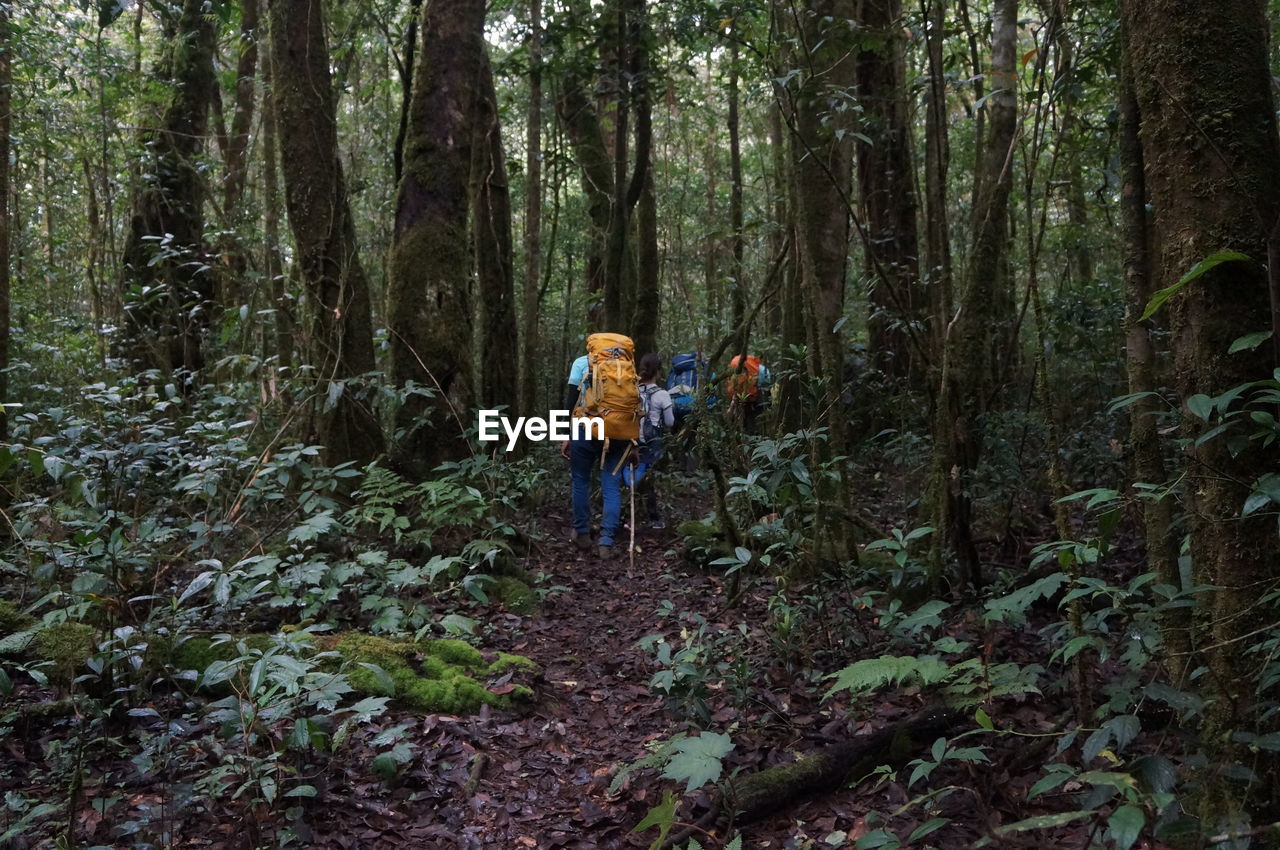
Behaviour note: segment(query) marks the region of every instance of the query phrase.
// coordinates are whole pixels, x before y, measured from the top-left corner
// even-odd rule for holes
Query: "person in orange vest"
[[[767,408],[772,385],[771,373],[758,356],[747,354],[744,361],[742,355],[737,355],[732,358],[729,365],[729,374],[726,380],[726,394],[730,400],[730,413],[741,410],[744,431],[749,434],[756,434],[756,421],[761,413]]]

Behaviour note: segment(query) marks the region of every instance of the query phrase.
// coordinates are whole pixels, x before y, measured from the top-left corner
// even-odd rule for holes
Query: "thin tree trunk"
[[[656,77],[653,65],[652,36],[644,0],[632,0],[634,7],[630,16],[632,30],[630,71],[633,82],[635,122],[635,163],[628,187],[626,202],[629,210],[634,210],[635,225],[633,239],[635,258],[635,273],[626,325],[635,343],[638,355],[656,350],[660,304],[661,300],[656,197],[652,160],[652,127],[653,97]]]
[[[415,66],[418,37],[418,30],[422,0],[409,0],[409,20],[406,29],[404,44],[404,59],[399,69],[402,95],[398,127],[393,150],[393,181],[398,186],[403,175],[404,148],[408,132],[413,80],[415,76]]]
[[[236,231],[241,215],[241,205],[247,181],[249,144],[257,91],[256,79],[258,61],[259,17],[258,0],[243,0],[232,119],[223,150],[225,167],[221,213],[224,223],[219,253],[222,264],[220,292],[215,300],[224,307],[233,307],[245,302],[249,295],[242,286],[248,262]]]
[[[261,118],[262,138],[262,191],[264,242],[263,270],[268,282],[272,309],[271,344],[264,347],[264,356],[274,356],[276,375],[280,378],[287,377],[292,366],[293,350],[294,319],[281,261],[280,236],[280,205],[278,179],[279,162],[276,111],[271,105],[274,81],[269,50],[264,59],[263,109]]]
[[[10,155],[12,67],[10,13],[8,5],[0,4],[0,404],[9,402],[8,370],[10,359],[10,255],[11,223],[9,201],[11,190]],[[7,408],[0,408],[0,440],[8,440],[9,432]]]
[[[519,376],[520,401],[519,412],[526,417],[534,414],[535,406],[540,299],[542,203],[542,48],[543,36],[541,18],[542,0],[529,0],[530,26],[528,39],[529,59],[529,102],[526,121],[526,181],[524,235],[524,272],[522,294]]]
[[[487,55],[483,55],[475,92],[474,134],[471,153],[472,217],[471,227],[478,289],[475,347],[479,368],[479,403],[487,407],[512,406],[517,402],[517,359],[513,357],[512,342],[517,339],[510,201],[505,155],[503,150],[492,72]]]
[[[312,362],[318,382],[316,394],[316,430],[330,464],[372,460],[382,452],[384,441],[372,397],[355,377],[375,370],[369,283],[358,256],[356,239],[338,153],[336,118],[322,0],[270,0],[271,91],[279,135],[280,157],[288,216],[297,250],[295,263],[312,309]]]
[[[745,243],[744,234],[743,187],[739,108],[739,44],[736,32],[740,24],[734,20],[734,34],[730,42],[728,92],[728,111],[727,120],[729,136],[730,170],[731,285],[731,328],[737,328],[741,326],[745,317],[748,294],[744,263]],[[741,341],[734,345],[734,351],[741,347]]]
[[[993,24],[992,67],[989,76],[993,89],[987,100],[989,134],[983,146],[984,158],[975,182],[973,240],[960,309],[948,335],[945,357],[948,384],[942,389],[943,402],[935,412],[935,426],[946,434],[935,434],[935,451],[949,452],[935,466],[935,473],[946,476],[945,487],[950,494],[947,517],[950,522],[949,535],[960,563],[960,586],[980,586],[982,581],[977,550],[973,540],[973,510],[970,487],[983,447],[982,418],[995,393],[991,365],[995,339],[990,307],[998,299],[998,282],[1006,269],[1009,230],[1008,211],[1013,172],[1012,159],[1017,122],[1016,77],[1017,0],[996,0]]]

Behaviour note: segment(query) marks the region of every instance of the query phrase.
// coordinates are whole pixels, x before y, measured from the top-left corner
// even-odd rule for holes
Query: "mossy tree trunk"
[[[369,461],[382,452],[384,444],[380,424],[370,398],[355,377],[375,370],[368,280],[358,257],[355,234],[338,154],[334,97],[331,79],[322,0],[270,0],[271,85],[288,219],[297,249],[295,263],[311,304],[310,357],[317,381],[313,427],[330,463]]]
[[[568,138],[572,154],[581,172],[583,194],[586,198],[590,229],[585,266],[588,297],[591,305],[588,309],[588,323],[598,329],[604,317],[603,300],[606,283],[606,246],[610,229],[612,199],[614,194],[613,159],[606,145],[598,113],[588,97],[583,78],[575,71],[569,70],[560,82],[560,93],[556,104],[558,116]]]
[[[485,59],[483,36],[486,4],[481,0],[426,0],[422,8],[420,54],[416,64],[389,266],[389,322],[391,337],[391,376],[398,387],[431,390],[432,398],[410,391],[398,411],[396,457],[404,468],[420,473],[465,451],[464,431],[470,424],[470,412],[476,388],[472,386],[473,325],[470,286],[471,260],[468,237],[470,213],[469,178],[472,164],[474,97]]]
[[[8,6],[0,6],[0,404],[9,401],[8,376],[10,337],[10,255],[11,221],[9,205],[9,195],[11,190],[10,155],[12,64],[10,13]],[[0,407],[0,439],[7,439],[9,431],[7,409]]]
[[[125,338],[121,340],[120,350],[139,368],[198,371],[203,365],[202,338],[211,307],[211,282],[205,268],[203,243],[204,182],[197,163],[206,143],[209,107],[216,82],[212,62],[216,29],[205,13],[204,0],[184,0],[180,7],[163,13],[169,48],[161,74],[171,93],[157,124],[142,131],[139,140],[143,160],[138,171],[142,177],[133,197],[130,223],[123,253],[122,287],[126,306]]]
[[[542,54],[543,36],[541,20],[542,0],[528,0],[530,17],[528,41],[529,59],[529,99],[526,122],[526,187],[523,246],[524,252],[524,270],[521,294],[521,321],[519,371],[520,414],[526,416],[535,414],[537,383],[538,321],[541,303],[542,233]]]
[[[974,189],[974,232],[959,310],[946,335],[939,401],[934,410],[934,451],[940,453],[934,461],[935,526],[949,537],[960,565],[959,586],[981,585],[979,558],[973,535],[973,508],[970,487],[983,448],[982,419],[996,392],[992,363],[998,337],[991,306],[1000,301],[1001,281],[1007,274],[1010,194],[1013,174],[1012,160],[1017,126],[1016,75],[1017,0],[996,0],[992,33],[992,64],[988,79],[994,89],[987,97],[987,133]]]
[[[1160,247],[1154,289],[1170,285],[1207,256],[1226,250],[1242,252],[1250,260],[1224,263],[1195,280],[1168,302],[1175,362],[1175,386],[1184,400],[1199,392],[1212,396],[1245,383],[1270,377],[1277,358],[1268,346],[1228,355],[1230,343],[1242,334],[1272,329],[1272,303],[1266,263],[1280,206],[1280,150],[1269,69],[1267,5],[1259,0],[1224,0],[1208,9],[1174,0],[1127,0],[1121,5],[1129,55],[1138,110],[1147,194],[1154,209],[1154,243]],[[1244,517],[1241,510],[1258,476],[1280,463],[1280,446],[1222,436],[1188,444],[1184,457],[1186,483],[1184,496],[1196,584],[1218,588],[1202,597],[1198,636],[1216,698],[1210,702],[1210,732],[1217,740],[1230,741],[1230,732],[1254,728],[1259,657],[1249,653],[1247,637],[1271,618],[1258,599],[1280,576],[1280,550],[1276,545],[1274,517],[1264,510]],[[1182,436],[1197,439],[1210,425],[1186,414]]]
[[[221,214],[224,225],[219,247],[221,264],[219,293],[216,298],[219,306],[234,308],[251,296],[242,286],[249,260],[236,234],[236,226],[243,214],[242,203],[247,183],[250,140],[257,95],[256,77],[258,72],[259,46],[259,0],[242,0],[232,117],[224,145],[224,172],[222,189]]]
[[[868,140],[857,144],[857,169],[861,205],[867,233],[867,270],[871,283],[868,323],[868,336],[874,364],[891,377],[915,376],[916,368],[911,329],[920,317],[917,289],[919,274],[916,191],[911,146],[911,130],[906,94],[906,70],[902,38],[902,0],[863,0],[860,25],[864,34],[857,60],[858,101],[862,108],[861,132]]]
[[[632,30],[630,68],[634,89],[635,133],[635,163],[625,201],[635,211],[632,237],[635,259],[633,284],[630,288],[630,308],[627,312],[625,326],[634,340],[638,357],[656,350],[661,298],[658,241],[657,204],[652,165],[652,122],[655,69],[653,64],[652,33],[644,0],[633,0],[634,6],[630,18]]]
[[[471,154],[472,240],[478,289],[475,345],[479,368],[479,403],[485,407],[514,406],[517,400],[517,380],[518,352],[514,347],[517,333],[510,195],[505,155],[503,148],[492,72],[487,55],[482,55],[481,71],[475,91],[474,135]]]
[[[805,297],[811,307],[811,355],[816,376],[828,382],[828,393],[833,401],[838,398],[844,355],[842,331],[851,229],[851,200],[853,156],[852,117],[846,106],[854,88],[856,65],[854,55],[856,4],[853,0],[810,0],[796,10],[794,24],[803,52],[793,60],[804,70],[791,104],[794,114],[792,148],[796,187],[796,210]],[[828,449],[833,456],[845,451],[845,417],[837,402],[820,406],[826,412],[817,423],[829,429]]]

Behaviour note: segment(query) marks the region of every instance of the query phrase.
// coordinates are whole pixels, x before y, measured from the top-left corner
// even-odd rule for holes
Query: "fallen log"
[[[952,730],[970,714],[945,707],[931,707],[870,734],[832,744],[791,763],[770,768],[732,780],[727,790],[695,825],[667,839],[666,847],[676,847],[695,832],[706,833],[715,823],[741,825],[761,820],[796,804],[836,791],[850,781],[862,778],[881,765],[900,767],[920,752],[925,750],[939,737]]]

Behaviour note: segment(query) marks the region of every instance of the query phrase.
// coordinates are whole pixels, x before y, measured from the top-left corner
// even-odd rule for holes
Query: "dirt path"
[[[389,795],[371,778],[356,783],[357,771],[349,771],[351,811],[334,811],[316,831],[317,846],[339,847],[540,848],[603,848],[644,847],[653,839],[631,834],[631,829],[662,796],[654,777],[638,777],[625,792],[611,798],[607,792],[617,766],[645,755],[644,743],[682,729],[647,684],[655,668],[636,642],[646,635],[672,628],[656,611],[664,599],[675,599],[688,610],[711,610],[723,598],[715,578],[687,569],[671,549],[677,544],[672,531],[637,533],[638,553],[632,575],[624,552],[607,562],[577,552],[560,534],[545,542],[529,571],[546,573],[543,587],[554,585],[536,613],[524,618],[505,613],[489,623],[496,631],[489,642],[533,659],[542,669],[534,705],[523,713],[486,712],[472,718],[427,717],[416,720],[413,734],[422,758]],[[566,526],[565,516],[546,515],[544,528]]]

